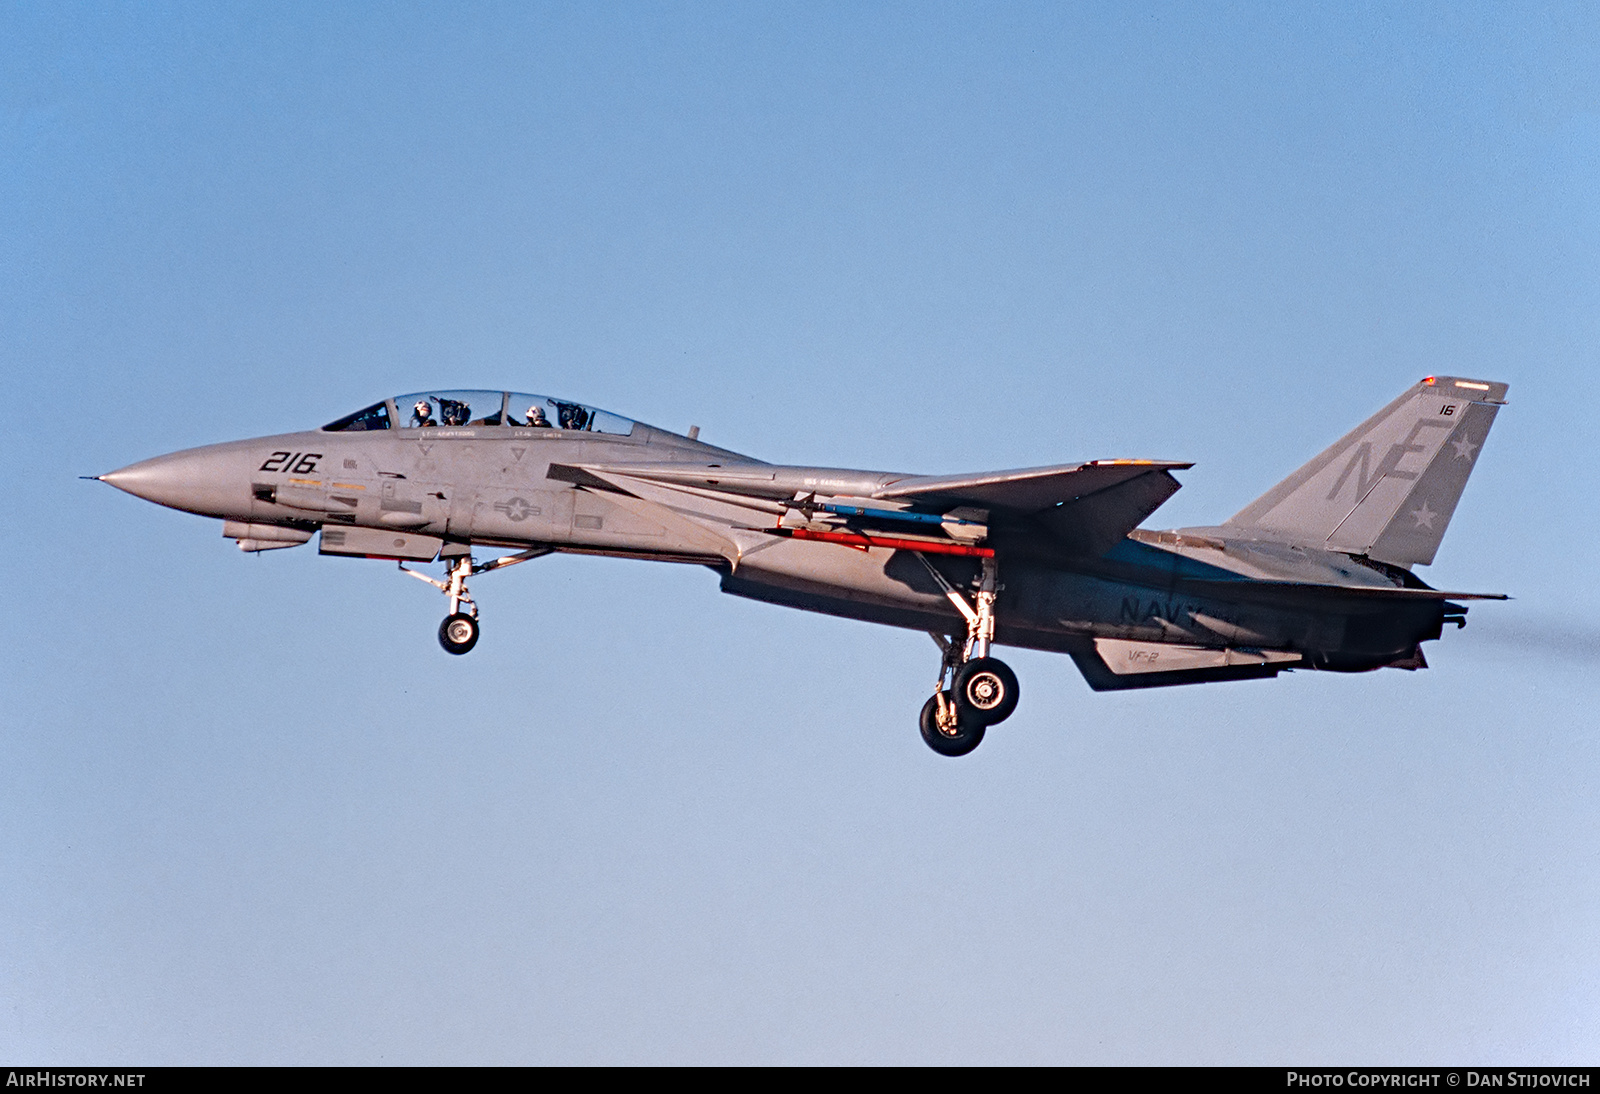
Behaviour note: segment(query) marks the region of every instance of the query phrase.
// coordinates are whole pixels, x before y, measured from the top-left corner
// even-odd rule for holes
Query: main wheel
[[[968,661],[956,671],[952,689],[961,721],[987,726],[1000,723],[1014,712],[1019,696],[1017,677],[1009,667],[997,659],[984,657]]]
[[[936,696],[929,698],[922,709],[920,720],[921,735],[930,748],[941,755],[955,757],[969,754],[982,742],[985,730],[983,725],[968,722],[958,717],[955,725],[949,729],[939,726],[937,718],[938,709]],[[950,696],[946,692],[946,702],[950,702]]]
[[[457,613],[449,616],[441,623],[438,633],[439,642],[446,652],[457,655],[465,654],[473,648],[479,638],[479,627],[476,619],[467,613]]]

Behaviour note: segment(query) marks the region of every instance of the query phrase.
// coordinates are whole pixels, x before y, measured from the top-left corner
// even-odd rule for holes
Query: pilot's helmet
[[[540,421],[544,421],[544,410],[540,407],[535,405],[529,407],[525,416],[529,422]]]
[[[424,399],[418,401],[415,405],[414,410],[416,415],[420,418],[426,418],[431,416],[431,406],[428,400]]]

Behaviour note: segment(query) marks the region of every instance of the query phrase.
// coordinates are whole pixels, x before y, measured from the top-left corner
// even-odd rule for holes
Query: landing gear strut
[[[552,553],[553,548],[537,547],[489,561],[481,565],[475,564],[470,554],[444,559],[447,567],[445,580],[438,580],[399,564],[401,572],[437,587],[450,600],[449,613],[439,627],[438,639],[445,652],[457,655],[465,654],[475,646],[479,637],[478,608],[467,588],[467,578]]]
[[[1016,676],[1004,662],[989,656],[995,628],[994,605],[999,586],[997,563],[993,557],[983,557],[981,577],[972,604],[923,555],[917,555],[967,622],[969,628],[964,642],[930,631],[943,656],[934,695],[925,703],[919,723],[924,741],[940,755],[957,756],[968,754],[980,744],[987,727],[1003,721],[1014,712],[1020,695]]]

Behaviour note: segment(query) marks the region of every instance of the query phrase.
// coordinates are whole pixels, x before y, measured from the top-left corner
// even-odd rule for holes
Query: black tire
[[[938,754],[950,757],[963,756],[973,751],[982,742],[985,730],[983,726],[958,719],[953,731],[947,732],[937,725],[937,697],[930,697],[923,707],[919,721],[921,734],[926,744]],[[950,701],[949,693],[946,693],[946,702]]]
[[[449,616],[441,623],[438,633],[439,642],[446,652],[456,655],[461,655],[470,651],[475,645],[479,637],[479,627],[475,618],[465,613],[457,613]]]
[[[1014,672],[1003,662],[993,658],[977,658],[963,664],[955,674],[952,689],[961,721],[987,726],[1001,723],[1015,711],[1019,697],[1019,685]]]

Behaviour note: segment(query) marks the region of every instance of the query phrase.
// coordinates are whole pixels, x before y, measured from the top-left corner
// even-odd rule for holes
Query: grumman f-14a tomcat
[[[1435,590],[1411,570],[1432,561],[1508,388],[1504,383],[1440,376],[1416,384],[1239,513],[1216,526],[1152,532],[1139,526],[1180,487],[1173,474],[1192,464],[1145,459],[1109,459],[976,474],[926,475],[770,464],[657,428],[567,400],[508,391],[429,391],[387,399],[315,430],[212,445],[149,459],[97,478],[142,499],[223,520],[222,533],[250,553],[292,547],[317,537],[321,554],[397,560],[404,571],[440,588],[450,603],[438,639],[451,654],[466,654],[479,638],[479,612],[467,583],[481,574],[558,551],[706,565],[717,573],[725,592],[782,605],[928,632],[940,647],[940,675],[919,719],[924,740],[941,755],[965,755],[1017,707],[1018,679],[993,650],[999,644],[1071,655],[1092,689],[1109,690],[1271,677],[1290,668],[1349,672],[1426,667],[1421,644],[1466,621],[1463,600],[1505,597]],[[443,563],[439,579],[404,564]],[[478,561],[491,548],[514,552]]]

